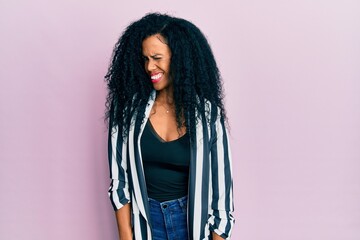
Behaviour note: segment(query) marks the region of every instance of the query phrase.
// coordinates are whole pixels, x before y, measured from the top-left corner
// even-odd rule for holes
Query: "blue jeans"
[[[153,240],[188,240],[187,217],[187,196],[181,198],[173,200],[163,202],[159,202],[153,199],[149,198],[150,214],[150,219],[152,226],[152,234]]]

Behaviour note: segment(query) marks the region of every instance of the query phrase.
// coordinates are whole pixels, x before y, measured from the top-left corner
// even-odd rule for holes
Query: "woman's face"
[[[166,89],[172,86],[172,81],[170,78],[170,74],[171,51],[166,42],[166,41],[159,33],[154,35],[150,36],[143,40],[142,45],[142,53],[143,53],[145,69],[149,76],[154,88],[158,91]]]

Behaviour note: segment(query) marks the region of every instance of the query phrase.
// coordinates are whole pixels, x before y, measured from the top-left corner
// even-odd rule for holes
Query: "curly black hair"
[[[170,75],[173,81],[175,111],[178,128],[184,123],[181,119],[185,119],[185,125],[190,138],[194,140],[196,124],[203,115],[195,112],[206,113],[210,108],[206,105],[217,106],[211,109],[220,109],[220,113],[211,111],[210,116],[219,115],[226,120],[226,116],[223,101],[222,80],[213,53],[205,36],[194,24],[186,20],[159,13],[149,13],[139,20],[132,23],[128,26],[114,47],[111,63],[105,78],[108,89],[106,104],[105,120],[111,118],[109,127],[117,126],[122,132],[122,137],[126,138],[133,123],[138,124],[143,122],[145,109],[150,95],[153,90],[152,83],[145,69],[142,51],[142,43],[144,39],[155,34],[160,34],[165,40],[171,51]],[[132,120],[135,113],[136,119]]]

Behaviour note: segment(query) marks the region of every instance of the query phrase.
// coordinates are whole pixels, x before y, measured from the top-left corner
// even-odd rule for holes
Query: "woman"
[[[225,124],[226,120],[220,76],[215,60],[207,40],[198,28],[188,21],[162,14],[152,13],[133,23],[123,33],[115,47],[111,64],[106,78],[109,92],[107,98],[107,116],[109,120],[109,157],[111,184],[109,190],[109,195],[116,214],[120,239],[162,239],[230,239],[234,221],[232,214],[233,208],[231,157]]]

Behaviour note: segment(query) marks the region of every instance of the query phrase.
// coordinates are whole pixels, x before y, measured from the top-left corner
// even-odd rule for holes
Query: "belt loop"
[[[178,199],[179,204],[182,208],[186,207],[187,203],[187,197],[183,197]]]
[[[184,206],[183,201],[180,199],[178,199],[179,204],[182,208]]]

